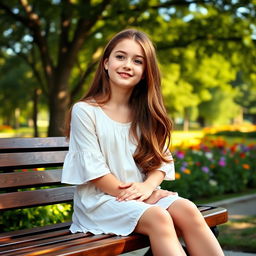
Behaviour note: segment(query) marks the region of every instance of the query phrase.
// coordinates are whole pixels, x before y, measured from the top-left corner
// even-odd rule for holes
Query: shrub
[[[174,158],[176,173],[176,180],[172,182],[164,181],[162,185],[163,188],[174,191],[178,191],[180,195],[189,198],[193,200],[204,197],[210,197],[213,195],[219,194],[241,192],[247,188],[256,188],[256,160],[255,156],[256,150],[256,144],[247,145],[239,144],[228,145],[223,139],[206,139],[199,144],[185,149],[176,149],[173,154]]]
[[[10,210],[5,212],[0,215],[0,229],[4,231],[11,231],[15,230],[35,227],[58,223],[70,220],[71,218],[71,212],[72,208],[71,204],[56,204],[54,205],[42,206],[25,209]]]

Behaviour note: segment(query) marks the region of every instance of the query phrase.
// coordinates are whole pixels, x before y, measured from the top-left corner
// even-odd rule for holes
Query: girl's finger
[[[138,200],[142,195],[139,193],[135,193],[131,195],[124,199],[125,201],[134,200]]]
[[[121,201],[125,200],[133,194],[135,194],[133,192],[129,191],[126,191],[122,192],[118,197],[117,195],[117,200],[120,201]]]
[[[133,183],[122,183],[124,184],[120,184],[119,187],[120,188],[122,189],[131,187]]]

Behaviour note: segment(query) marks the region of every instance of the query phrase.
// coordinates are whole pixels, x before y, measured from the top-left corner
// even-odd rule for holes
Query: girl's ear
[[[104,61],[104,69],[107,70],[108,70],[108,59],[107,57]]]

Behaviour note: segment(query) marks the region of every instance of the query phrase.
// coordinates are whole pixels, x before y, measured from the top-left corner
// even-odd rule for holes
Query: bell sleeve
[[[70,135],[69,150],[67,154],[64,162],[61,182],[64,183],[76,185],[84,184],[93,179],[95,179],[110,173],[110,171],[106,163],[99,144],[95,126],[95,116],[93,109],[94,107],[88,104],[83,102],[79,102],[74,105],[72,109],[71,116],[71,128]]]
[[[164,180],[175,180],[175,170],[174,161],[172,155],[169,150],[167,151],[168,159],[171,161],[167,163],[165,162],[163,162],[159,169],[157,170],[159,170],[165,173],[165,177]]]

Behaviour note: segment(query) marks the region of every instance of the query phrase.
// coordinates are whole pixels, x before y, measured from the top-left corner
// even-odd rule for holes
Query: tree
[[[65,113],[72,101],[80,96],[84,85],[88,83],[103,47],[113,33],[130,26],[141,28],[150,34],[155,42],[160,53],[162,64],[176,63],[180,66],[181,78],[179,83],[183,84],[184,88],[189,87],[190,93],[196,94],[197,85],[185,77],[186,69],[192,69],[185,62],[185,56],[181,59],[184,49],[191,47],[195,49],[197,58],[217,52],[229,59],[235,51],[246,56],[256,42],[252,36],[256,28],[252,26],[255,9],[253,1],[219,1],[197,0],[192,1],[184,0],[125,0],[121,1],[115,0],[92,0],[88,1],[70,0],[46,0],[42,1],[30,0],[19,0],[19,2],[12,0],[0,0],[0,29],[2,36],[0,40],[1,51],[10,51],[18,56],[23,58],[30,67],[43,93],[48,100],[50,118],[48,136],[62,135]]]

